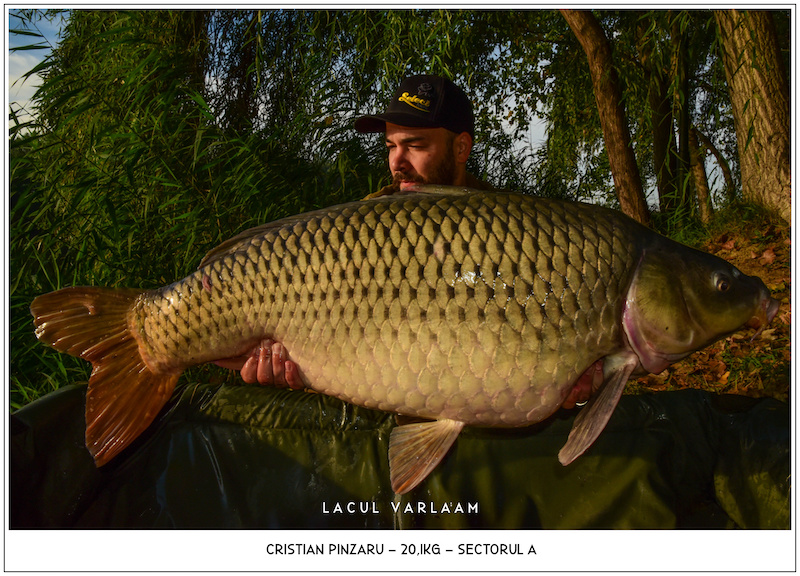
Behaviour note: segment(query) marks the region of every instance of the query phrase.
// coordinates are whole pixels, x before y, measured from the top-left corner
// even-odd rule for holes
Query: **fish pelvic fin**
[[[64,289],[37,297],[31,305],[37,338],[56,349],[91,362],[93,367],[86,396],[86,446],[98,467],[105,465],[141,434],[151,423],[169,398],[179,377],[179,373],[157,373],[150,370],[141,355],[136,335],[129,328],[128,313],[142,291],[134,290],[85,287],[74,287]]]
[[[464,426],[463,422],[445,419],[407,424],[395,427],[391,432],[389,444],[389,460],[391,484],[394,492],[398,494],[407,493],[424,480],[439,463],[455,441]]]
[[[610,417],[617,405],[627,382],[631,375],[638,365],[638,357],[632,353],[627,353],[616,357],[607,357],[604,362],[604,367],[607,374],[605,383],[597,395],[591,398],[588,403],[576,417],[566,443],[559,452],[558,458],[562,465],[566,466],[583,454],[594,442],[605,427]]]

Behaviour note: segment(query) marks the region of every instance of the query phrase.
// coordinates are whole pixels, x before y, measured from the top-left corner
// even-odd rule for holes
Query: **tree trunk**
[[[674,92],[674,104],[673,108],[677,121],[678,145],[678,154],[675,173],[676,177],[675,188],[677,194],[673,200],[674,204],[670,207],[670,211],[675,210],[682,212],[690,207],[689,180],[688,175],[690,171],[691,160],[690,155],[689,133],[691,125],[689,110],[691,100],[688,70],[688,63],[687,40],[676,18],[672,22],[671,44],[672,50],[672,77],[678,88]]]
[[[700,147],[697,132],[692,126],[689,131],[689,136],[688,140],[690,155],[690,168],[697,198],[699,218],[704,223],[709,223],[713,209],[711,202],[707,175],[705,169],[705,155],[703,149]]]
[[[659,70],[658,76],[653,78],[650,83],[648,98],[651,110],[651,119],[653,127],[653,159],[659,194],[659,207],[662,212],[667,212],[672,209],[678,194],[677,185],[677,148],[673,128],[673,115],[672,100],[669,96],[667,86]]]
[[[617,74],[612,64],[611,47],[601,27],[590,11],[560,10],[586,53],[593,84],[593,89],[597,105],[612,174],[621,208],[624,213],[645,224],[649,224],[650,215],[645,199],[640,175],[631,144],[631,139],[625,116]]]
[[[695,127],[694,131],[697,136],[700,143],[713,154],[722,172],[725,183],[724,191],[730,201],[735,200],[735,187],[730,167],[728,162],[719,150],[706,135]]]
[[[670,199],[677,198],[676,179],[676,171],[677,148],[673,131],[673,108],[667,80],[669,70],[664,70],[655,57],[651,43],[645,34],[647,28],[643,19],[638,30],[638,45],[641,63],[644,70],[647,84],[653,143],[653,163],[659,197],[659,210],[666,213],[670,207]]]
[[[743,197],[773,210],[787,222],[791,222],[791,179],[789,91],[787,78],[781,61],[775,26],[770,13],[761,11],[714,10],[719,30],[726,75],[733,110],[741,168]]]
[[[234,47],[238,55],[238,60],[230,72],[236,80],[236,91],[233,97],[228,102],[225,113],[225,120],[229,129],[236,133],[252,132],[257,114],[257,100],[256,96],[257,84],[255,65],[258,39],[258,26],[260,18],[258,11],[250,11],[249,20],[241,36],[237,39],[240,43]]]

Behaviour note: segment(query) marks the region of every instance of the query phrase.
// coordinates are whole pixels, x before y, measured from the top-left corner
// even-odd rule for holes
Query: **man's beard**
[[[407,181],[424,184],[453,185],[455,178],[455,156],[452,145],[448,145],[447,151],[442,159],[432,170],[430,176],[426,179],[418,174],[414,175],[403,172],[397,172],[393,174],[393,181],[392,185],[399,190],[400,182]]]

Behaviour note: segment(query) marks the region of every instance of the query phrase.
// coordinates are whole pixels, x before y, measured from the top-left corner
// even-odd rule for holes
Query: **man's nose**
[[[398,147],[390,152],[389,157],[389,167],[391,172],[405,171],[409,166],[408,160],[406,156],[405,151]]]

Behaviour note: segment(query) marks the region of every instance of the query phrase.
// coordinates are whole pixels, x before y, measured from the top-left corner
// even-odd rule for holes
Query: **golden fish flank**
[[[660,319],[636,303],[653,293],[647,284],[663,264],[657,259],[633,291],[633,280],[650,253],[676,252],[694,267],[727,270],[732,266],[666,240],[616,212],[592,206],[523,196],[446,190],[407,196],[388,196],[291,217],[250,230],[226,242],[206,256],[196,273],[167,287],[134,296],[97,288],[67,289],[37,298],[32,307],[39,338],[55,347],[90,360],[96,366],[87,395],[87,443],[99,466],[112,458],[150,423],[169,395],[180,371],[189,366],[245,353],[266,336],[284,343],[309,388],[364,406],[436,421],[394,429],[390,452],[393,489],[409,491],[434,468],[465,425],[520,427],[544,419],[556,411],[586,370],[601,359],[606,382],[584,412],[560,457],[566,464],[585,450],[602,430],[629,376],[643,364],[655,366],[682,357],[746,323],[754,315],[769,321],[776,311],[760,281],[748,279],[733,304],[721,303],[724,322],[706,318],[697,338],[675,349],[651,351],[637,337],[637,328],[657,334]],[[115,389],[117,372],[107,351],[126,356],[134,383]],[[77,334],[94,334],[99,330],[116,335],[101,346],[81,341]],[[107,317],[86,313],[90,307],[102,308],[109,297],[115,303]],[[160,392],[150,397],[148,385]],[[128,403],[142,409],[126,411]]]

